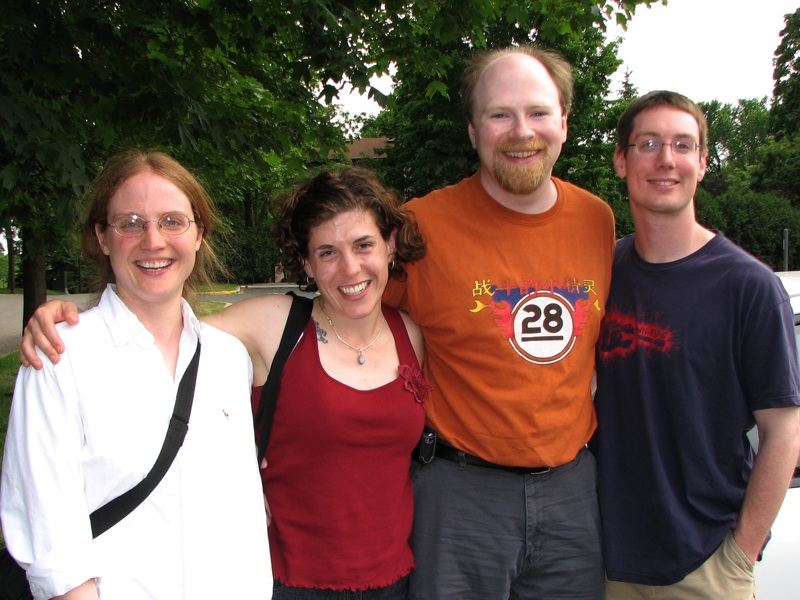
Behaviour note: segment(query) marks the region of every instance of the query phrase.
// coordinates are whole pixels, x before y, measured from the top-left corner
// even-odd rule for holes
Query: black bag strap
[[[201,348],[198,340],[196,351],[179,384],[174,409],[161,451],[153,466],[145,478],[131,489],[94,511],[90,516],[93,537],[97,537],[120,521],[144,501],[160,482],[171,466],[186,436],[191,412]]]
[[[292,291],[287,293],[292,296],[292,303],[280,344],[271,365],[267,379],[262,389],[260,403],[254,419],[258,433],[258,459],[259,465],[265,455],[271,433],[280,385],[284,366],[300,337],[311,316],[313,305],[313,300],[296,294]]]

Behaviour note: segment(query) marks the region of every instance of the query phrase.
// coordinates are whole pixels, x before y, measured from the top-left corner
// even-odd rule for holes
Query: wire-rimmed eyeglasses
[[[144,232],[148,223],[155,223],[159,230],[163,233],[169,235],[179,235],[187,231],[191,223],[197,222],[184,215],[179,213],[170,213],[162,216],[157,220],[147,220],[135,214],[121,216],[106,225],[110,227],[119,235],[123,237],[140,237]]]
[[[688,155],[693,153],[699,146],[699,144],[690,140],[675,140],[671,142],[665,142],[654,139],[645,139],[633,144],[628,144],[628,147],[633,147],[638,154],[651,156],[659,154],[664,146],[670,146],[674,154],[681,155]]]

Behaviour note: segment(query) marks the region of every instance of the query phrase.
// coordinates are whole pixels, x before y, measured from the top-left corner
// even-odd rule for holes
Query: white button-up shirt
[[[67,349],[56,366],[43,357],[43,370],[21,369],[17,379],[3,461],[0,513],[6,544],[13,557],[25,567],[36,600],[63,594],[94,577],[102,599],[154,599],[271,598],[272,580],[264,506],[255,449],[250,404],[252,366],[243,345],[231,336],[198,321],[185,301],[176,378],[168,371],[152,336],[109,287],[104,293],[98,306],[82,314],[78,326],[58,325]],[[159,454],[174,406],[178,384],[195,351],[198,337],[201,341],[201,356],[188,434],[168,473],[149,497],[126,518],[96,539],[92,539],[89,514],[144,479]]]

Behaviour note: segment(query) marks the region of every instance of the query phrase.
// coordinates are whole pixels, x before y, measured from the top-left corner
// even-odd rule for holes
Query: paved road
[[[23,296],[19,294],[0,294],[0,356],[18,348],[22,329]],[[200,296],[200,300],[208,300],[230,302],[236,302],[249,297],[271,293],[285,293],[290,290],[297,290],[296,286],[284,284],[262,284],[254,286],[243,287],[240,293],[235,294],[211,295]],[[81,309],[85,309],[91,301],[91,294],[71,294],[62,296],[48,296],[48,298],[61,298],[75,302]]]
[[[23,304],[23,294],[1,294],[0,299],[0,356],[18,348],[23,326],[22,322]],[[73,294],[66,296],[51,296],[47,298],[64,298],[73,301],[84,309],[90,300],[90,294]]]

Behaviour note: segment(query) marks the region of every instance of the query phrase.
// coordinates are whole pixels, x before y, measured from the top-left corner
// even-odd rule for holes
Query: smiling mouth
[[[370,282],[366,281],[359,284],[352,286],[342,286],[338,288],[343,294],[349,296],[354,296],[362,293],[368,286]]]
[[[540,150],[530,150],[528,151],[506,151],[505,154],[512,158],[528,158],[536,155]]]
[[[173,261],[168,259],[163,260],[155,261],[137,261],[135,264],[140,268],[144,270],[154,270],[152,271],[163,269],[171,265]]]
[[[676,184],[677,182],[678,181],[670,180],[650,180],[651,183],[657,186],[662,186],[664,187]]]

